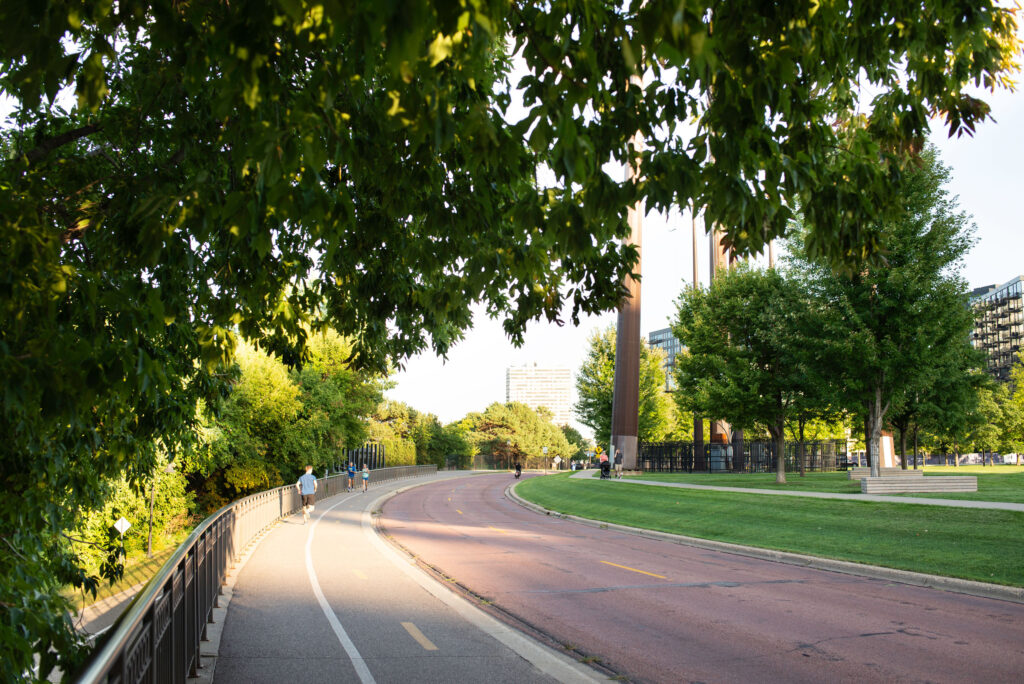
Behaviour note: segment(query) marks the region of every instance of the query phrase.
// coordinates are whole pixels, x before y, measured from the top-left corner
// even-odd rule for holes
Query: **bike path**
[[[1018,503],[900,496],[838,493],[834,492],[789,491],[680,483],[646,480],[631,476],[620,479],[612,478],[607,481],[623,484],[639,484],[653,486],[700,490],[719,491],[746,494],[760,494],[767,495],[860,501],[868,501],[901,504],[916,504],[951,507],[1008,510],[1024,512],[1024,504]],[[597,478],[599,471],[591,469],[577,472],[570,477],[580,479]]]
[[[372,514],[391,493],[416,483],[433,482],[460,475],[444,474],[378,485],[368,493],[347,493],[318,502],[309,524],[303,524],[301,514],[288,518],[261,541],[237,576],[223,626],[213,679],[216,683],[253,682],[361,682],[431,682],[486,681],[492,684],[521,682],[596,681],[592,670],[523,636],[475,608],[412,565],[411,561],[380,540],[372,527]]]

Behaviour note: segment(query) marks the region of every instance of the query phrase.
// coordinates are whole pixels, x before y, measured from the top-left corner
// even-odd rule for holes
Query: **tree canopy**
[[[827,307],[840,314],[844,324],[840,334],[852,347],[842,358],[835,376],[842,377],[846,407],[867,417],[872,454],[877,455],[880,435],[890,412],[933,393],[937,411],[948,411],[956,402],[951,398],[962,390],[965,403],[976,402],[971,372],[980,362],[969,341],[975,311],[969,306],[969,291],[959,271],[972,242],[973,225],[944,188],[950,174],[931,147],[922,152],[919,166],[908,173],[901,184],[903,195],[900,209],[878,228],[886,253],[884,262],[865,264],[859,272],[838,276],[828,264],[808,256],[798,240],[791,243],[793,256],[791,267],[802,275],[802,285]],[[961,411],[944,419],[951,426],[969,410],[966,403]]]
[[[614,326],[610,326],[603,331],[595,330],[590,337],[588,353],[576,375],[576,386],[578,399],[573,411],[582,423],[593,430],[597,442],[606,446],[610,443],[617,338]],[[654,442],[664,440],[674,430],[671,400],[665,391],[664,351],[641,343],[639,379],[639,409],[638,436],[641,441]]]
[[[728,420],[734,427],[767,429],[777,447],[777,482],[785,482],[784,447],[787,421],[827,414],[832,403],[832,385],[824,369],[839,355],[830,333],[835,329],[834,317],[827,308],[817,305],[796,280],[773,268],[763,270],[742,265],[733,271],[719,271],[707,290],[689,288],[681,296],[673,333],[686,349],[676,357],[677,401],[680,406],[697,414]]]
[[[579,445],[570,443],[564,430],[553,423],[551,412],[544,408],[535,410],[523,403],[510,402],[505,404],[493,403],[481,413],[470,413],[461,421],[460,425],[468,439],[491,466],[508,468],[517,462],[528,468],[549,467],[552,459],[557,456],[565,460],[575,457],[579,450]]]

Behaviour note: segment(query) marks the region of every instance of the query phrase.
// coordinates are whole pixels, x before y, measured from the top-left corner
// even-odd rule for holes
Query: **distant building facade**
[[[661,348],[665,353],[665,358],[663,362],[663,367],[666,377],[666,391],[672,391],[675,386],[674,372],[676,355],[681,349],[680,343],[674,337],[671,328],[665,328],[650,333],[648,337],[648,343],[651,348]]]
[[[1009,382],[1010,371],[1024,342],[1024,276],[1019,276],[1001,285],[991,285],[974,289],[971,294],[971,303],[977,312],[972,338],[972,345],[986,354],[988,372],[1000,382]]]
[[[572,418],[573,390],[574,389],[572,371],[567,368],[544,368],[533,364],[520,366],[508,367],[506,371],[506,402],[520,402],[534,409],[545,407],[552,413],[554,423],[559,426],[569,424]]]

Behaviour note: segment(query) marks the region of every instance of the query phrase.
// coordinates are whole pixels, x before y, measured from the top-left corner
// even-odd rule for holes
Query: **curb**
[[[770,561],[886,581],[1017,603],[1024,603],[1024,588],[1000,585],[902,570],[806,555],[697,538],[589,519],[553,511],[523,499],[514,490],[518,483],[514,483],[505,488],[506,497],[521,506],[534,512],[595,527],[678,544]]]

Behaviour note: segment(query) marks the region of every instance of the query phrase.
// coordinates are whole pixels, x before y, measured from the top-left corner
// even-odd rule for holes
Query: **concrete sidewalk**
[[[972,500],[940,499],[921,497],[894,496],[803,491],[782,491],[776,490],[673,483],[639,479],[635,477],[626,477],[619,479],[612,478],[609,482],[687,489],[717,491],[747,494],[784,496],[857,501],[868,501],[898,504],[914,504],[963,508],[1006,510],[1024,512],[1024,504],[1016,503]],[[570,477],[582,479],[596,478],[600,471],[591,469],[577,472]]]
[[[311,682],[486,682],[490,684],[528,682],[593,682],[599,679],[595,671],[522,635],[483,612],[416,567],[415,562],[379,538],[372,520],[384,501],[398,491],[427,482],[448,482],[454,493],[472,474],[440,473],[434,476],[372,486],[369,493],[345,493],[318,502],[309,524],[304,524],[300,515],[286,519],[264,537],[234,580],[214,659],[204,661],[204,670],[213,669],[213,682]]]

